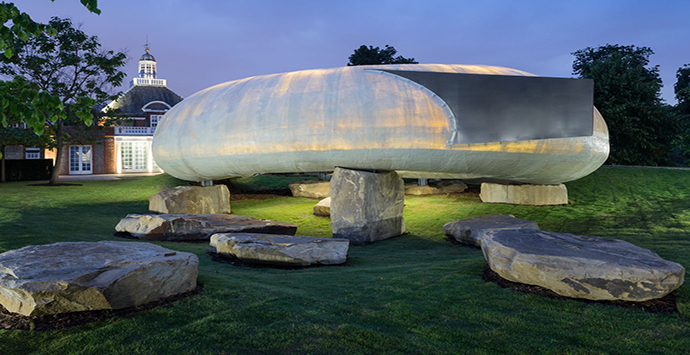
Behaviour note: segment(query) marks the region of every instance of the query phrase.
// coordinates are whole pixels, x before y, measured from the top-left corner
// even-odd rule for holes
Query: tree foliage
[[[83,123],[89,126],[93,125],[93,106],[102,106],[115,97],[110,92],[116,87],[120,85],[126,74],[119,69],[124,65],[126,57],[124,53],[102,50],[97,37],[87,35],[79,29],[74,27],[69,19],[61,19],[53,17],[48,24],[55,32],[55,36],[42,33],[25,41],[17,41],[13,43],[14,56],[5,59],[0,66],[0,74],[10,77],[22,77],[36,88],[39,97],[45,97],[42,105],[32,107],[33,112],[22,117],[39,135],[45,129],[50,136],[55,137],[58,152],[52,183],[56,183],[62,161],[62,149],[70,141],[65,139],[65,123]],[[5,127],[8,123],[3,119],[2,123]]]
[[[47,113],[46,111],[33,109],[36,107],[45,107],[55,104],[53,98],[48,95],[43,95],[39,93],[35,86],[25,80],[21,77],[18,77],[13,80],[4,82],[0,80],[0,115],[7,125],[0,125],[0,182],[5,182],[5,148],[10,146],[19,145],[31,147],[52,148],[51,143],[54,141],[46,135],[40,136],[34,133],[33,129],[25,128],[22,124],[25,117],[38,115]],[[42,119],[49,119],[47,116]]]
[[[38,36],[43,33],[54,35],[55,31],[50,27],[32,20],[28,14],[21,11],[12,3],[0,2],[0,21],[3,25],[0,29],[0,51],[8,58],[14,54],[12,43],[18,42],[16,40],[26,41],[32,37]],[[97,14],[101,12],[97,6],[97,0],[80,0],[83,5],[90,11]]]
[[[0,136],[2,144],[0,151],[0,158],[3,162],[0,181],[4,182],[4,148],[12,144],[32,146],[40,146],[51,138],[40,137],[44,129],[41,122],[48,121],[55,122],[56,114],[65,109],[58,98],[52,97],[47,92],[39,92],[34,88],[30,88],[20,76],[10,82],[0,81]],[[12,3],[7,3],[3,1],[0,6],[0,50],[8,60],[15,54],[15,43],[24,42],[44,34],[53,36],[57,34],[56,30],[47,25],[35,22],[29,15],[21,11]],[[100,14],[97,4],[97,0],[79,0],[92,13]],[[10,122],[16,124],[25,123],[25,118],[34,129],[32,133],[27,135],[27,130],[9,126]],[[86,117],[83,113],[81,117]]]
[[[675,96],[678,102],[677,107],[680,113],[686,115],[690,115],[690,64],[686,64],[677,70],[676,75],[677,81],[674,87]]]
[[[400,56],[395,57],[397,51],[393,46],[385,45],[385,48],[381,49],[377,47],[363,45],[356,49],[353,54],[349,56],[349,61],[348,66],[370,65],[389,64],[416,64],[419,63],[413,59],[415,58],[407,58]]]
[[[608,163],[627,165],[661,165],[670,164],[672,160],[674,138],[679,128],[679,122],[667,107],[663,106],[660,94],[662,85],[658,66],[649,66],[649,57],[654,53],[649,47],[606,45],[596,48],[589,47],[574,52],[573,73],[580,77],[594,80],[594,104],[600,111],[608,124],[611,150]]]

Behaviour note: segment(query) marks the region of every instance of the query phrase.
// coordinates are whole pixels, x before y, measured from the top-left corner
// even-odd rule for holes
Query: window
[[[146,171],[147,167],[147,156],[148,142],[121,142],[121,156],[122,172],[135,172]]]
[[[69,168],[70,174],[92,174],[92,146],[83,146],[77,145],[75,146],[69,146]]]
[[[40,148],[25,148],[25,159],[40,159],[41,154],[40,152]]]
[[[161,119],[163,115],[151,115],[150,118],[150,125],[152,128],[156,128]]]

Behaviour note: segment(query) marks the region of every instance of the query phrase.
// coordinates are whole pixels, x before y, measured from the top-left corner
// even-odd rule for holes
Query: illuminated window
[[[25,148],[25,159],[40,159],[40,148]]]
[[[122,171],[128,172],[145,171],[147,167],[147,142],[122,142],[121,147]]]

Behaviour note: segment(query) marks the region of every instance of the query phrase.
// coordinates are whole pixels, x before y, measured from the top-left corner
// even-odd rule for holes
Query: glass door
[[[122,172],[147,172],[147,149],[148,147],[147,142],[122,142],[121,145]]]
[[[84,146],[78,145],[76,146],[69,146],[69,174],[92,174],[92,146]]]

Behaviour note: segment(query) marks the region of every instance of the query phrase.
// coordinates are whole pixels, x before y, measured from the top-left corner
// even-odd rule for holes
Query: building
[[[139,59],[138,76],[130,82],[130,88],[117,99],[108,104],[104,110],[109,109],[116,110],[117,115],[122,118],[125,123],[120,126],[110,127],[90,139],[84,139],[82,144],[72,144],[66,147],[63,154],[66,154],[60,174],[94,174],[160,172],[160,168],[156,164],[151,153],[151,144],[156,127],[166,112],[172,107],[184,99],[168,88],[166,79],[157,78],[157,62],[146,44],[145,52]]]

